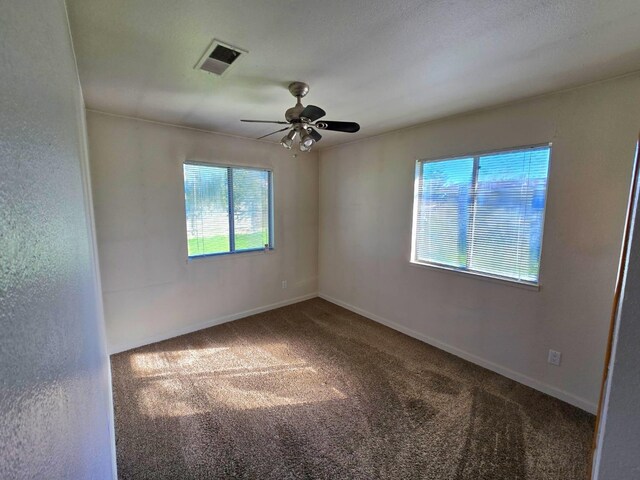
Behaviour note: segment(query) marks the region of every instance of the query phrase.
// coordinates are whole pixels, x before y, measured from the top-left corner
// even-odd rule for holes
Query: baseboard
[[[142,340],[109,346],[109,355],[111,355],[165,340],[221,324],[289,305],[317,297],[318,293],[312,293],[270,304],[233,314],[215,318],[207,321],[192,325],[185,326],[161,334],[148,337]]]
[[[463,359],[471,362],[515,381],[568,403],[595,415],[598,406],[594,403],[565,391],[512,370],[445,343],[397,323],[386,319],[323,293],[319,291],[318,296],[328,301],[367,318],[387,326],[391,328]]]

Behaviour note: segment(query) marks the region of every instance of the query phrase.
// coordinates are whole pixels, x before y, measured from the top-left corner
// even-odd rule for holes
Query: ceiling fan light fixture
[[[307,149],[302,151],[307,151],[311,149],[311,147],[315,144],[315,140],[306,129],[303,129],[302,133],[301,134],[300,143],[301,151],[303,146]]]
[[[283,137],[281,141],[281,145],[287,149],[291,149],[293,144],[293,140],[295,139],[296,135],[297,132],[295,130],[291,130],[288,134]]]
[[[311,146],[308,146],[301,142],[300,143],[299,145],[300,151],[304,152],[308,152],[311,150]]]

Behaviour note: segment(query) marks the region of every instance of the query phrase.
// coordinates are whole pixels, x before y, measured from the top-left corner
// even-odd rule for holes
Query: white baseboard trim
[[[111,355],[143,346],[176,337],[221,324],[289,305],[317,297],[318,293],[311,293],[271,304],[232,314],[216,318],[192,325],[185,326],[160,334],[151,336],[141,340],[113,345],[109,345],[109,355]]]
[[[319,291],[318,296],[328,301],[367,318],[387,326],[391,328],[463,359],[471,362],[515,381],[568,403],[595,415],[597,410],[596,404],[585,399],[507,368],[445,343],[397,323],[386,319],[323,293]]]

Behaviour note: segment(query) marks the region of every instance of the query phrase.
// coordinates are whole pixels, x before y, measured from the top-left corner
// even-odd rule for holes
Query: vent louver
[[[231,66],[236,64],[240,58],[246,55],[246,51],[217,40],[214,40],[198,63],[195,68],[220,76],[222,76]]]

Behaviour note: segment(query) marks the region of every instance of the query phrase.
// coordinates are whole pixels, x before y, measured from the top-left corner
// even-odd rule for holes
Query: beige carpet
[[[307,301],[112,356],[116,422],[118,470],[121,479],[211,479],[226,478],[263,479],[459,479],[480,480],[555,479],[585,479],[594,418],[589,414],[320,299]]]

